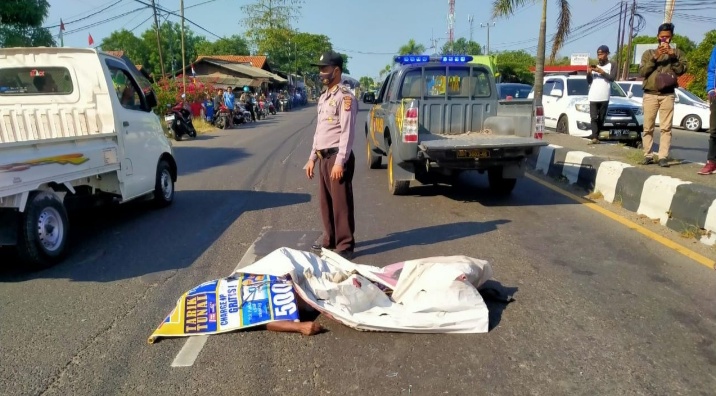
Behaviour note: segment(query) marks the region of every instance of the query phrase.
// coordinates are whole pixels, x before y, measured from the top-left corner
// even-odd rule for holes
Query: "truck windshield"
[[[571,78],[567,80],[567,85],[568,95],[571,96],[584,95],[584,96],[588,95],[589,91],[589,86],[587,82],[586,78]],[[619,85],[612,81],[611,86],[611,91],[610,95],[613,97],[626,97],[624,92]]]
[[[492,93],[488,71],[483,68],[471,68],[467,66],[451,66],[447,67],[435,66],[429,66],[422,69],[413,69],[406,72],[403,78],[399,98],[442,97],[490,97]]]
[[[69,94],[73,92],[73,85],[69,70],[63,67],[20,67],[18,68],[0,68],[0,95],[35,94]]]

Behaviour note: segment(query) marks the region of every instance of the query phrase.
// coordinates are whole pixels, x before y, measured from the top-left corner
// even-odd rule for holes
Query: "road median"
[[[654,220],[686,237],[695,238],[705,244],[712,246],[716,243],[716,176],[701,176],[696,173],[702,165],[672,159],[670,168],[662,168],[655,165],[644,166],[636,164],[642,155],[640,150],[610,144],[586,145],[588,140],[564,135],[549,134],[544,137],[551,144],[540,149],[539,153],[528,160],[528,168],[534,171],[579,187],[591,192],[594,197],[601,196],[605,201]]]

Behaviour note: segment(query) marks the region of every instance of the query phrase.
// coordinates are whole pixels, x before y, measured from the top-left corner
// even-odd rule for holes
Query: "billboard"
[[[570,59],[570,65],[575,66],[587,66],[589,62],[589,53],[572,53]]]

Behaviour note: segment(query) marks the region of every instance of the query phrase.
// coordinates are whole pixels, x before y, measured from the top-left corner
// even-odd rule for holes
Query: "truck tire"
[[[410,184],[410,180],[396,180],[394,176],[395,172],[394,173],[395,164],[393,160],[393,149],[390,145],[388,152],[388,170],[389,192],[393,195],[404,195],[408,192]]]
[[[47,268],[57,263],[65,256],[69,227],[69,223],[66,208],[58,196],[51,192],[42,192],[32,193],[28,200],[27,207],[21,218],[19,225],[20,229],[17,250],[18,255],[22,261],[28,265],[31,269],[36,270]]]
[[[489,189],[493,192],[499,195],[509,195],[515,187],[517,179],[511,178],[504,178],[502,174],[502,168],[492,168],[487,171],[488,175]]]
[[[374,153],[371,146],[369,138],[366,135],[366,150],[368,169],[379,169],[382,164],[382,157]]]
[[[559,133],[565,134],[569,134],[569,121],[567,116],[566,115],[562,115],[559,119],[556,128],[556,132]]]
[[[154,202],[157,207],[168,207],[173,201],[175,191],[170,166],[165,160],[161,160],[158,165],[157,169],[154,193]]]

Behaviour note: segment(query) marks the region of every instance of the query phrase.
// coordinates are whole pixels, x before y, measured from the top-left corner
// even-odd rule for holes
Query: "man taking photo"
[[[611,90],[611,85],[616,79],[616,67],[613,62],[609,62],[609,48],[605,45],[601,45],[597,50],[598,65],[589,65],[587,72],[587,82],[589,85],[588,99],[590,103],[591,133],[589,137],[591,144],[599,144],[599,132],[603,127],[609,102]]]
[[[710,105],[710,115],[709,132],[710,136],[709,141],[709,148],[707,158],[707,162],[703,168],[697,173],[703,175],[716,174],[716,47],[713,48],[707,70],[707,84],[706,88]]]

